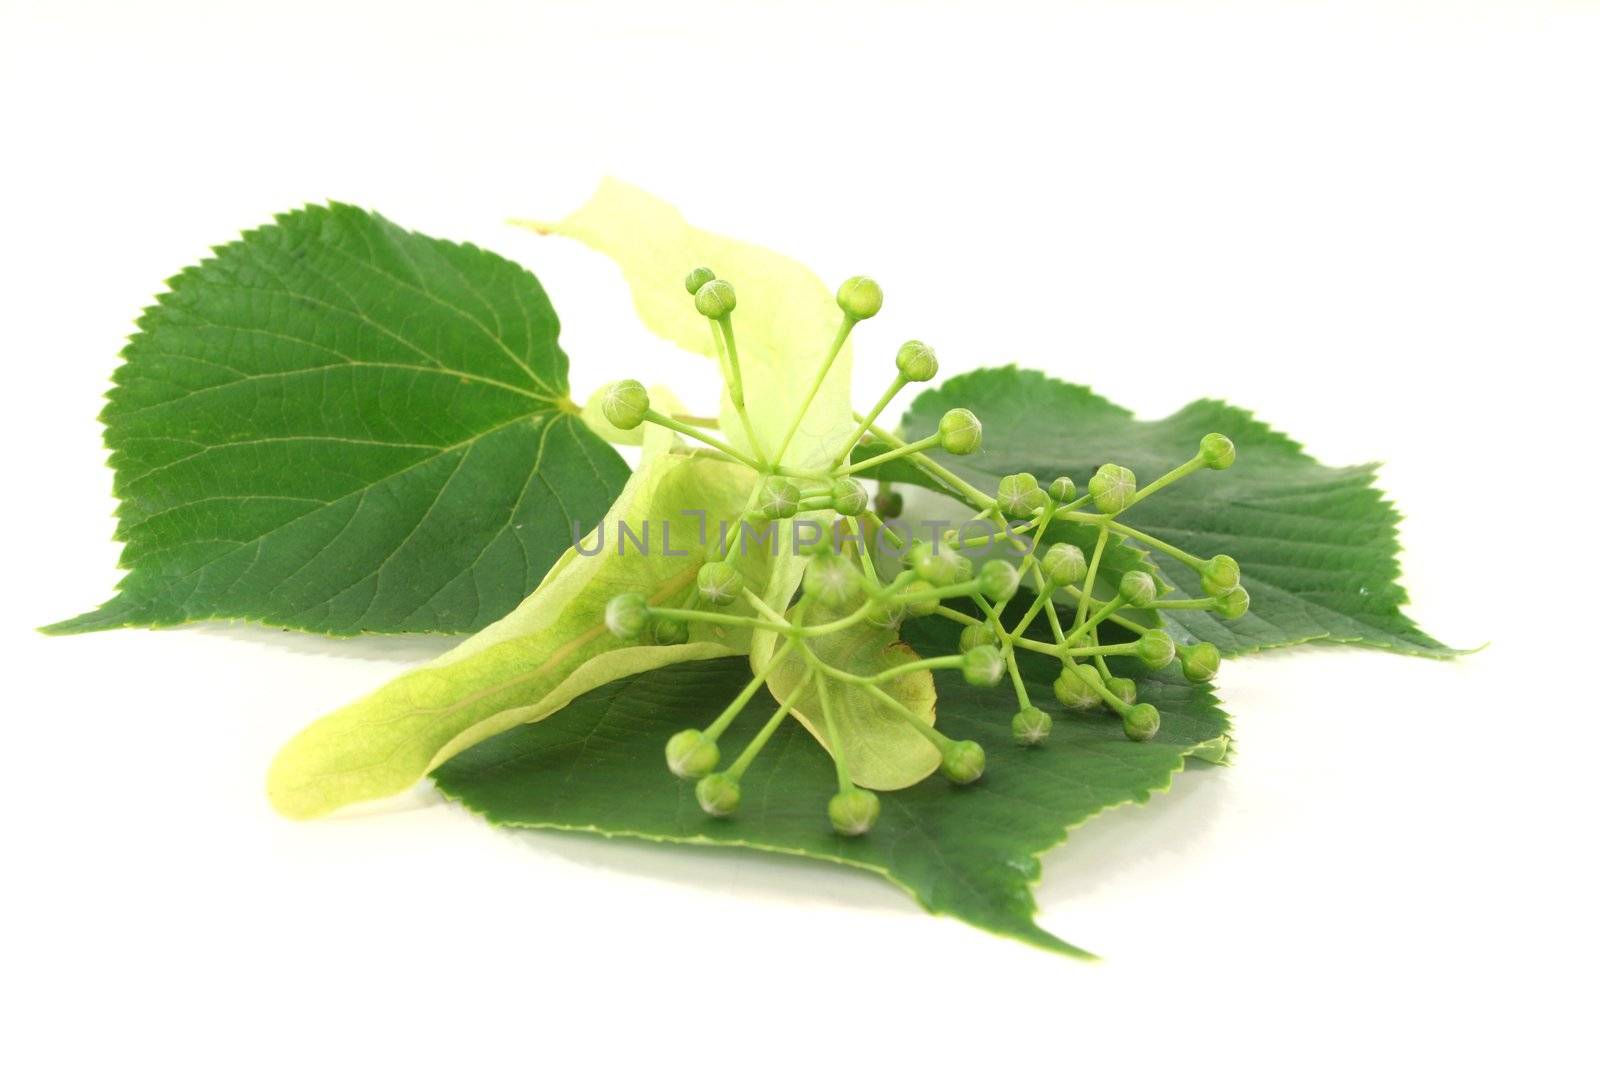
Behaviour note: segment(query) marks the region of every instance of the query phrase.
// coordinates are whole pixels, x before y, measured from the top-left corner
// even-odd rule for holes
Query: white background
[[[689,4],[90,4],[5,2],[0,34],[4,456],[3,1000],[0,1056],[12,1063],[564,1062],[614,1056],[729,1062],[1033,1055],[1031,1062],[1592,1061],[1595,717],[1590,580],[1595,360],[1600,351],[1600,9],[1593,4],[713,3]],[[617,272],[587,250],[504,228],[504,216],[565,214],[607,173],[630,179],[680,204],[692,221],[787,251],[830,279],[865,270],[884,280],[889,302],[857,348],[864,368],[912,334],[933,341],[948,372],[1014,360],[1092,385],[1150,418],[1209,394],[1251,407],[1332,464],[1387,459],[1379,480],[1405,511],[1403,564],[1417,619],[1446,642],[1492,647],[1453,665],[1336,648],[1284,652],[1226,666],[1220,689],[1238,724],[1238,766],[1184,775],[1169,796],[1098,819],[1045,861],[1042,923],[1106,958],[1083,966],[932,917],[872,877],[779,859],[494,831],[420,792],[402,811],[297,826],[270,813],[260,783],[274,749],[303,724],[445,645],[431,640],[331,641],[221,625],[46,640],[30,628],[94,606],[116,581],[109,478],[94,421],[123,336],[163,279],[242,229],[308,200],[349,199],[427,233],[481,242],[533,268],[562,313],[577,395],[610,378],[706,374],[638,326]]]

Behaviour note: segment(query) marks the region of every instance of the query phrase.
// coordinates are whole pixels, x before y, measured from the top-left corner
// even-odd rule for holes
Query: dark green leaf
[[[1083,490],[1098,465],[1110,461],[1132,468],[1142,485],[1192,457],[1202,435],[1214,431],[1230,436],[1238,447],[1238,460],[1227,472],[1202,471],[1153,495],[1126,512],[1126,523],[1204,558],[1222,552],[1238,559],[1251,600],[1251,612],[1232,623],[1201,612],[1169,613],[1166,623],[1176,638],[1210,641],[1230,654],[1315,640],[1356,643],[1411,654],[1447,656],[1455,653],[1424,633],[1400,609],[1408,598],[1398,582],[1397,511],[1373,485],[1375,465],[1329,469],[1305,454],[1299,445],[1237,408],[1212,400],[1196,401],[1166,419],[1142,421],[1083,387],[1057,381],[1037,372],[1007,367],[964,374],[918,396],[901,427],[910,440],[932,433],[940,415],[951,407],[969,407],[985,423],[983,449],[971,457],[938,456],[940,463],[976,485],[992,487],[999,476],[1029,470],[1043,483],[1065,473]],[[1204,597],[1196,573],[1154,552],[1148,558],[1184,597]],[[905,462],[882,467],[883,478],[933,486]]]
[[[423,237],[355,207],[335,205],[287,213],[173,278],[126,348],[103,417],[115,480],[125,576],[114,599],[99,609],[48,628],[56,633],[240,617],[323,633],[473,631],[511,611],[571,542],[573,523],[586,529],[602,515],[628,475],[620,456],[583,426],[569,397],[556,317],[537,279],[517,265],[478,248]]]
[[[976,689],[947,674],[939,675],[939,727],[951,737],[976,739],[988,752],[987,774],[976,784],[958,788],[937,775],[905,790],[881,793],[882,815],[870,834],[842,839],[829,826],[824,805],[836,787],[832,762],[809,734],[792,720],[782,726],[743,780],[744,801],[735,817],[719,821],[700,812],[691,785],[671,777],[661,756],[665,740],[680,728],[705,725],[749,677],[747,662],[738,658],[679,665],[631,677],[580,697],[553,718],[500,735],[456,757],[433,773],[442,791],[499,825],[581,830],[660,841],[740,846],[794,853],[875,871],[913,894],[926,908],[1041,947],[1073,954],[1082,952],[1035,925],[1031,886],[1040,876],[1039,854],[1065,839],[1067,831],[1107,807],[1144,800],[1167,787],[1189,753],[1220,759],[1229,722],[1207,689],[1188,686],[1172,668],[1154,675],[1135,672],[1142,698],[1160,706],[1164,725],[1154,742],[1128,742],[1115,715],[1057,715],[1052,736],[1043,748],[1021,749],[1011,740],[1009,722],[1017,707],[1011,688]],[[958,631],[941,620],[918,620],[905,634],[925,656],[954,650]],[[763,693],[723,738],[728,763],[775,706]],[[1036,704],[1048,708],[1052,664],[1045,657],[1027,656],[1022,664]]]

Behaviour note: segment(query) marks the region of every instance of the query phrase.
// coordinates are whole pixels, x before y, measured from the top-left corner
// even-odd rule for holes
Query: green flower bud
[[[1105,687],[1123,703],[1132,704],[1137,698],[1137,686],[1133,679],[1113,677],[1105,681]]]
[[[1199,455],[1208,469],[1223,470],[1228,468],[1234,463],[1236,456],[1235,446],[1229,438],[1219,433],[1207,433],[1200,442]]]
[[[979,645],[963,653],[962,675],[969,684],[986,687],[997,685],[1005,673],[1005,659],[999,648],[992,645]]]
[[[735,309],[737,301],[733,286],[723,279],[712,279],[703,284],[695,293],[695,307],[698,312],[709,319],[718,320],[725,318]]]
[[[920,341],[912,340],[904,343],[897,352],[895,364],[902,377],[911,382],[925,382],[935,377],[938,369],[938,364],[934,349]]]
[[[975,648],[989,646],[998,646],[999,640],[989,624],[969,624],[963,628],[960,635],[959,644],[961,652],[968,652]]]
[[[867,614],[866,621],[872,626],[887,630],[891,630],[899,626],[905,616],[905,609],[903,605],[891,600],[883,599],[874,601]]]
[[[696,267],[688,273],[685,279],[685,287],[689,294],[694,295],[707,283],[715,279],[715,274],[707,267]]]
[[[675,775],[684,778],[699,778],[710,773],[716,766],[720,757],[716,743],[704,737],[700,730],[688,729],[671,736],[666,747],[666,757],[669,768]]]
[[[640,638],[650,618],[650,609],[645,597],[637,593],[622,593],[610,599],[605,610],[605,622],[608,629],[616,637],[625,641],[634,641]]]
[[[1008,600],[1016,591],[1019,581],[1019,576],[1015,567],[1008,560],[992,559],[985,562],[979,570],[977,581],[980,594],[993,602]]]
[[[1250,602],[1249,593],[1241,586],[1237,586],[1231,590],[1217,598],[1215,610],[1223,619],[1230,620],[1240,618],[1248,611]]]
[[[956,582],[965,582],[971,580],[974,570],[972,559],[962,555],[951,555],[956,564]]]
[[[1122,717],[1125,735],[1131,740],[1140,742],[1152,739],[1160,728],[1160,717],[1157,707],[1147,703],[1142,703],[1135,706]]]
[[[644,386],[636,380],[624,380],[609,384],[605,389],[600,406],[603,415],[612,425],[622,430],[632,430],[641,425],[650,406],[650,398]]]
[[[1102,698],[1097,690],[1088,682],[1088,677],[1094,673],[1094,667],[1067,663],[1053,683],[1054,695],[1066,709],[1077,712],[1089,711],[1101,705]]]
[[[830,485],[830,493],[834,510],[843,516],[858,516],[865,510],[868,502],[868,495],[864,486],[858,480],[846,477],[835,479]]]
[[[697,573],[696,583],[699,594],[708,603],[719,606],[725,606],[732,603],[738,598],[744,587],[744,580],[738,569],[728,562],[718,560],[704,564]]]
[[[922,617],[930,615],[936,612],[940,602],[935,598],[923,595],[935,589],[932,584],[922,580],[917,580],[906,586],[903,592],[907,594],[917,594],[917,598],[903,601],[904,611],[911,617]]]
[[[1030,517],[1034,512],[1046,504],[1048,497],[1039,487],[1035,475],[1024,472],[1001,477],[996,493],[996,499],[1002,513],[1012,518],[1023,519]]]
[[[1134,473],[1126,467],[1108,463],[1101,466],[1090,480],[1088,490],[1096,506],[1102,513],[1115,514],[1130,506],[1138,488]]]
[[[882,291],[878,283],[866,276],[854,276],[842,283],[837,291],[836,298],[839,307],[849,317],[856,320],[864,320],[873,317],[881,308],[883,301]]]
[[[918,578],[936,587],[949,585],[957,580],[959,568],[958,557],[948,550],[936,547],[927,542],[919,540],[913,543],[906,553],[905,562],[916,574]]]
[[[700,806],[707,814],[717,817],[725,817],[731,815],[738,808],[741,798],[741,789],[737,779],[727,773],[711,773],[696,783],[695,793]]]
[[[805,592],[829,608],[836,609],[845,609],[860,590],[861,583],[861,573],[858,568],[845,559],[835,556],[824,556],[812,559],[807,566],[802,582]]]
[[[880,803],[877,795],[869,791],[854,788],[837,794],[830,799],[828,806],[828,815],[835,831],[846,836],[858,836],[867,832],[877,820],[880,810]]]
[[[766,519],[791,518],[797,511],[800,498],[800,493],[795,483],[788,479],[777,477],[769,477],[763,483],[757,499],[756,511],[759,516]]]
[[[1241,576],[1239,565],[1232,557],[1225,555],[1216,555],[1202,565],[1199,571],[1203,589],[1208,595],[1220,596],[1230,591],[1239,585]]]
[[[982,442],[982,425],[972,412],[962,407],[948,410],[941,418],[938,425],[940,447],[952,455],[968,455],[977,451]]]
[[[891,490],[886,491],[880,491],[875,500],[875,509],[878,515],[885,519],[897,518],[902,514],[904,506],[904,499],[901,493]]]
[[[1026,746],[1035,746],[1043,743],[1050,733],[1052,724],[1048,715],[1035,707],[1029,706],[1019,711],[1012,719],[1012,734],[1017,743]]]
[[[1119,595],[1132,607],[1145,607],[1154,602],[1159,594],[1156,584],[1151,575],[1143,571],[1130,571],[1125,573],[1119,583]]]
[[[1084,580],[1087,574],[1087,563],[1081,550],[1075,545],[1064,543],[1050,545],[1041,562],[1042,571],[1047,581],[1058,587],[1065,587],[1075,585]]]
[[[1175,656],[1176,650],[1175,645],[1170,636],[1163,631],[1152,629],[1140,636],[1136,642],[1135,654],[1145,666],[1155,669],[1159,669],[1169,664]]]
[[[985,752],[979,744],[970,740],[956,741],[944,754],[941,763],[941,768],[946,777],[957,784],[968,784],[978,779],[984,772],[986,761]]]
[[[1072,479],[1066,476],[1060,476],[1053,480],[1047,491],[1049,496],[1058,503],[1064,503],[1077,497],[1075,485]]]
[[[1190,646],[1181,646],[1177,651],[1185,678],[1193,683],[1205,682],[1214,678],[1220,667],[1220,652],[1214,644],[1204,642]]]
[[[649,628],[651,642],[658,646],[672,646],[686,643],[689,638],[689,628],[687,623],[681,620],[667,617],[655,617]]]

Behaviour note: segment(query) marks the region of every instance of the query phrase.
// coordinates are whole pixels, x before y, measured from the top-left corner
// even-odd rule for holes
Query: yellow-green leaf
[[[278,811],[295,818],[316,817],[351,803],[388,796],[406,789],[451,755],[515,725],[540,720],[582,693],[618,678],[669,664],[748,651],[747,628],[695,625],[686,644],[660,646],[625,643],[612,636],[602,621],[606,602],[621,592],[641,592],[657,603],[682,603],[708,548],[697,541],[698,521],[683,519],[686,508],[706,511],[714,547],[718,519],[732,520],[743,506],[753,482],[751,473],[713,458],[671,453],[672,434],[652,427],[643,461],[600,527],[585,539],[583,553],[571,547],[532,595],[507,616],[443,656],[312,724],[283,748],[268,773],[268,794]],[[750,585],[760,588],[769,559],[748,557]],[[646,552],[620,539],[622,523],[648,543]]]
[[[653,332],[691,351],[718,359],[710,321],[697,313],[682,280],[694,267],[705,266],[734,285],[739,302],[732,316],[750,416],[765,454],[774,454],[831,345],[842,318],[829,288],[804,265],[766,249],[691,226],[674,207],[634,186],[608,178],[584,207],[556,223],[521,223],[535,231],[575,238],[614,260],[622,270],[641,318]],[[851,354],[847,344],[833,365],[785,457],[787,462],[803,464],[820,460],[842,445],[852,426],[850,415]],[[740,424],[725,398],[721,422],[732,441],[746,445]]]

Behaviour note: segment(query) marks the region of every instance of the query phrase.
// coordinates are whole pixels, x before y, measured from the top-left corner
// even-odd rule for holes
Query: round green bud
[[[716,766],[720,757],[716,743],[704,737],[700,730],[688,729],[671,736],[666,747],[666,757],[669,768],[675,775],[684,778],[699,778],[710,773]]]
[[[1177,651],[1185,678],[1192,682],[1205,682],[1214,678],[1220,667],[1220,654],[1218,648],[1210,643],[1203,642],[1195,645],[1180,647]]]
[[[826,606],[836,610],[846,608],[859,591],[861,584],[861,573],[858,568],[845,559],[835,556],[814,557],[807,566],[802,582],[805,592]]]
[[[867,613],[866,620],[872,626],[887,630],[891,630],[899,626],[905,616],[905,609],[902,604],[886,599],[874,600]]]
[[[702,565],[697,572],[696,583],[700,597],[712,605],[725,606],[732,603],[738,598],[744,587],[744,580],[737,568],[725,561],[715,560]]]
[[[614,426],[622,430],[632,430],[641,425],[650,406],[650,399],[646,388],[636,380],[623,380],[606,385],[600,404],[602,415]]]
[[[1005,673],[1005,659],[999,648],[992,645],[979,645],[963,653],[961,670],[964,678],[969,684],[985,687],[997,685]]]
[[[1075,545],[1064,543],[1050,545],[1041,562],[1042,571],[1047,581],[1057,587],[1067,587],[1081,582],[1087,575],[1087,563],[1081,550]]]
[[[962,555],[953,555],[956,565],[956,582],[966,582],[972,578],[974,571],[974,566],[971,559]]]
[[[867,276],[854,276],[842,283],[837,291],[836,298],[839,307],[849,317],[856,320],[864,320],[873,317],[882,308],[883,294],[879,284]]]
[[[1053,480],[1047,490],[1049,497],[1058,503],[1064,503],[1076,498],[1076,487],[1072,479],[1066,476],[1060,476]]]
[[[969,624],[963,628],[960,635],[959,644],[960,650],[965,653],[979,647],[998,646],[999,640],[989,624]]]
[[[834,510],[844,516],[858,516],[867,508],[868,495],[864,486],[858,480],[846,477],[836,479],[830,483],[830,493]]]
[[[875,510],[879,516],[885,519],[897,518],[902,514],[904,506],[904,497],[897,491],[889,490],[887,491],[880,491],[875,500]]]
[[[1039,487],[1035,475],[1024,472],[1001,477],[996,493],[996,500],[1003,514],[1013,518],[1026,519],[1046,504],[1048,497]]]
[[[1208,433],[1202,438],[1198,454],[1208,469],[1223,470],[1228,468],[1234,463],[1236,456],[1235,446],[1229,438],[1219,433]]]
[[[938,370],[938,363],[934,350],[929,346],[920,341],[912,340],[904,343],[897,352],[895,363],[898,371],[909,382],[926,382],[935,377]]]
[[[741,798],[741,789],[737,779],[726,773],[711,773],[697,782],[695,790],[696,797],[703,811],[715,817],[726,817],[737,811]]]
[[[1108,463],[1101,466],[1090,479],[1088,490],[1096,506],[1102,513],[1115,514],[1130,506],[1137,491],[1137,483],[1134,473],[1128,468]]]
[[[1145,666],[1155,669],[1163,668],[1170,663],[1176,654],[1175,645],[1170,636],[1163,631],[1152,629],[1140,636],[1136,642],[1135,654]]]
[[[715,274],[707,267],[696,267],[688,273],[685,279],[685,287],[689,294],[694,295],[707,283],[715,279]]]
[[[1051,731],[1052,722],[1047,714],[1035,707],[1030,706],[1022,709],[1012,718],[1012,730],[1014,741],[1025,746],[1035,746],[1043,743]]]
[[[916,574],[918,578],[937,587],[951,584],[957,580],[959,569],[958,557],[947,549],[920,540],[913,543],[906,553],[905,562]]]
[[[942,416],[938,424],[939,444],[947,452],[954,455],[968,455],[977,451],[982,441],[982,424],[972,412],[963,408],[956,408],[948,411]]]
[[[704,284],[696,291],[694,303],[697,311],[708,319],[719,320],[725,318],[735,309],[737,302],[733,286],[723,279],[711,279]]]
[[[944,754],[941,763],[941,770],[949,780],[958,784],[968,784],[978,779],[984,772],[986,761],[985,752],[979,744],[970,740],[954,742]]]
[[[1019,575],[1015,567],[1008,561],[999,559],[992,559],[985,562],[979,570],[977,580],[979,593],[991,601],[1007,601],[1016,591],[1019,581]]]
[[[1094,667],[1067,663],[1053,683],[1054,694],[1060,703],[1069,710],[1078,712],[1089,711],[1101,705],[1102,697],[1087,679],[1094,673]]]
[[[903,604],[906,614],[912,617],[922,617],[934,614],[939,606],[938,599],[924,595],[936,588],[931,583],[917,579],[905,587],[903,592],[907,594],[917,594],[917,598],[904,601]]]
[[[1118,587],[1119,594],[1130,606],[1143,608],[1150,605],[1158,598],[1158,589],[1151,575],[1143,571],[1129,571],[1123,575]]]
[[[664,617],[655,617],[649,628],[650,641],[657,646],[672,646],[686,643],[689,638],[689,624],[679,619]]]
[[[837,794],[830,799],[828,806],[828,815],[835,831],[844,836],[858,836],[869,831],[879,816],[880,804],[877,795],[869,791],[854,788]]]
[[[1124,704],[1132,704],[1137,698],[1137,684],[1131,679],[1118,677],[1113,677],[1105,681],[1105,687]]]
[[[1209,595],[1220,596],[1230,591],[1239,585],[1241,575],[1239,565],[1232,557],[1219,554],[1206,561],[1199,569],[1203,590]]]
[[[1216,605],[1214,610],[1224,619],[1231,620],[1239,618],[1248,611],[1250,602],[1249,595],[1242,585],[1236,587],[1216,598]]]
[[[1160,716],[1157,708],[1153,705],[1146,703],[1134,705],[1123,717],[1123,725],[1125,734],[1130,740],[1143,742],[1152,739],[1160,728]]]
[[[763,483],[757,498],[756,512],[759,516],[766,519],[791,518],[797,511],[801,493],[794,482],[786,478],[776,477],[769,477]]]
[[[635,641],[641,637],[650,618],[650,609],[645,597],[637,593],[622,593],[610,599],[605,610],[605,622],[608,629],[615,637],[625,641]]]

